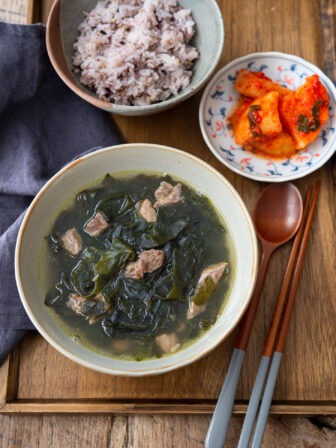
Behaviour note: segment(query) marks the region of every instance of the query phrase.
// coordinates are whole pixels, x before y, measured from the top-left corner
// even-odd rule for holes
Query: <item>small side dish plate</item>
[[[336,150],[336,90],[331,80],[316,66],[296,56],[277,52],[269,52],[267,53],[255,53],[236,59],[217,72],[208,85],[202,97],[199,113],[200,126],[205,141],[212,152],[222,163],[235,172],[249,178],[260,181],[273,182],[283,182],[303,177],[318,169],[327,162]],[[317,74],[327,90],[330,99],[329,116],[328,121],[324,126],[317,139],[303,150],[288,159],[282,160],[275,160],[255,155],[236,144],[228,122],[228,117],[234,110],[238,102],[239,94],[234,87],[237,71],[244,68],[253,71],[262,72],[274,81],[292,90],[296,89],[303,84],[307,76]]]

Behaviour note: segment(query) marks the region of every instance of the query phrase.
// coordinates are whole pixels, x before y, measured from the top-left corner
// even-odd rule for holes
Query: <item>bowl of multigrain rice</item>
[[[62,79],[76,94],[96,107],[121,115],[147,115],[163,111],[175,106],[190,97],[202,88],[210,78],[216,68],[223,50],[224,42],[224,28],[223,19],[216,1],[196,2],[192,0],[82,0],[74,2],[67,0],[56,0],[50,13],[47,25],[47,48],[50,59],[56,71]]]

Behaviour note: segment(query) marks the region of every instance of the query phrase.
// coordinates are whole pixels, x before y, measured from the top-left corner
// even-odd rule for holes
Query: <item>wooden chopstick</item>
[[[257,422],[252,442],[252,448],[260,448],[262,442],[274,390],[282,357],[282,354],[287,336],[299,282],[310,231],[320,187],[320,180],[316,185],[306,221],[301,225],[304,227],[303,234],[298,253],[290,289],[277,336],[270,370],[268,376],[263,398],[261,403]],[[270,349],[268,345],[267,350]]]
[[[320,180],[316,185],[315,189],[305,228],[299,253],[294,273],[290,291],[286,305],[280,329],[277,337],[277,341],[275,347],[275,351],[282,352],[284,348],[285,342],[287,335],[296,294],[302,269],[305,253],[308,242],[309,235],[320,187]]]

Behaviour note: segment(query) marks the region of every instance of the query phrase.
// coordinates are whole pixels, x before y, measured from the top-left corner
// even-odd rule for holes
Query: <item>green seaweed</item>
[[[118,178],[107,175],[101,183],[93,188],[84,190],[76,195],[73,204],[60,214],[47,238],[50,249],[50,288],[45,298],[46,305],[53,308],[84,340],[111,355],[111,339],[126,339],[133,341],[127,355],[138,360],[154,356],[162,356],[162,352],[155,342],[155,338],[158,334],[176,332],[181,343],[195,337],[213,322],[223,301],[225,286],[223,281],[216,289],[208,279],[201,288],[197,287],[199,277],[204,267],[227,258],[227,233],[211,202],[205,197],[183,184],[182,189],[182,200],[174,204],[158,207],[155,223],[148,223],[139,214],[135,203],[146,198],[155,203],[154,193],[163,178],[155,175]],[[124,274],[127,263],[136,261],[141,252],[153,248],[164,251],[164,263],[160,268],[140,279],[127,278]],[[62,234],[73,226],[77,229],[83,241],[83,249],[76,258],[68,255],[60,241]],[[93,239],[84,231],[85,221],[99,211],[110,222],[107,231]],[[194,294],[195,304],[209,303],[201,316],[186,321],[189,299]],[[67,303],[71,294],[76,294],[84,298],[79,314],[71,310]],[[166,177],[165,181],[175,184],[173,179]],[[95,325],[89,325],[88,320]]]
[[[216,283],[212,280],[213,279],[209,276],[203,280],[201,284],[197,286],[194,294],[191,299],[196,305],[200,306],[205,305],[208,301],[216,286]]]

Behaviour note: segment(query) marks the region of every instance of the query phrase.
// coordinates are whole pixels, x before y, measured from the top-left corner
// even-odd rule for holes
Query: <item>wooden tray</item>
[[[193,365],[161,376],[141,378],[127,378],[104,375],[79,366],[58,353],[37,334],[32,332],[17,348],[0,369],[0,413],[211,413],[224,380],[233,346],[234,334],[211,353]],[[321,179],[322,185],[317,212],[313,225],[284,357],[271,410],[272,414],[336,414],[336,334],[335,330],[336,314],[335,295],[336,287],[335,188],[335,159],[317,172],[295,183],[303,194],[309,184]],[[328,1],[282,0],[263,0],[257,3],[240,0],[219,0],[219,4],[222,10],[226,27],[226,45],[221,65],[237,57],[256,51],[276,50],[296,54],[322,67],[332,79],[336,78],[333,10]],[[203,141],[198,126],[199,94],[178,107],[160,115],[141,118],[114,117],[126,141],[135,142],[147,141],[181,148],[202,158],[224,174],[239,192],[250,211],[264,185],[234,174],[214,158]],[[252,389],[261,351],[291,247],[287,245],[276,252],[272,259],[252,335],[241,379],[238,388],[234,413],[243,414]],[[36,4],[40,8],[30,15],[45,20],[52,1],[45,0]]]

